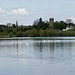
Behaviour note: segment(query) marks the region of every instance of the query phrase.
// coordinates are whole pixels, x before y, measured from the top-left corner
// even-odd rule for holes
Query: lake
[[[75,75],[75,37],[21,37],[15,38],[15,37],[13,38],[0,38],[0,75]]]

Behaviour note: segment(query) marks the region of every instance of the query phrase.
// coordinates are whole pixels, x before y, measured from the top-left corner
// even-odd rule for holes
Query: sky
[[[65,20],[69,18],[72,19],[75,24],[75,0],[0,0],[0,24],[12,23],[12,24],[16,22],[16,20],[18,21],[19,25],[32,25],[36,19],[39,19],[40,17],[44,20],[42,21],[49,20],[49,18],[54,18],[55,21],[67,21]]]

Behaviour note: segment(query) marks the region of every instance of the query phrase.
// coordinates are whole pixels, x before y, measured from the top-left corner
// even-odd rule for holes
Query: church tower
[[[18,27],[18,21],[16,21],[16,27]]]
[[[54,18],[50,18],[49,21],[49,27],[52,27],[53,29],[54,22]]]

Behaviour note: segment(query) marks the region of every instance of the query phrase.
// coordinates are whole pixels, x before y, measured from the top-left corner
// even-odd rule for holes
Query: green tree
[[[16,35],[17,31],[18,33],[17,28],[15,28],[14,30],[13,28],[12,34],[15,35]]]
[[[45,35],[46,37],[53,36],[54,36],[54,30],[50,28],[49,28],[45,29],[44,33],[45,31]]]
[[[38,31],[35,29],[30,29],[32,30],[27,30],[24,34],[24,36],[29,37],[37,37],[38,35]]]
[[[13,30],[14,29],[10,28],[7,30],[7,33],[11,33]]]
[[[16,28],[16,25],[14,24],[12,24],[12,28]]]
[[[17,37],[23,37],[23,32],[22,31],[18,31],[16,34]]]
[[[57,29],[62,30],[66,28],[66,24],[62,21],[58,22],[57,20],[54,24],[54,29]]]
[[[45,22],[41,20],[43,19],[41,18],[36,20],[35,20],[33,24],[33,27],[39,30],[42,29],[43,29],[43,30],[47,28],[49,24],[48,23],[46,20]]]
[[[44,37],[45,35],[45,34],[44,30],[39,30],[39,35],[40,37]]]

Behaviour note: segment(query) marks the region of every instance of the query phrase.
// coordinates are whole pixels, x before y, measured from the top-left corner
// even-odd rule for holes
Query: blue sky
[[[22,24],[26,25],[33,24],[34,20],[39,19],[41,16],[43,19],[44,20],[49,20],[49,18],[54,18],[56,22],[57,21],[63,20],[64,22],[66,19],[71,18],[75,24],[75,8],[74,10],[75,4],[75,0],[0,0],[0,24],[13,23],[15,23],[16,20],[18,20],[19,24]]]

